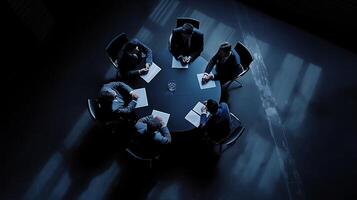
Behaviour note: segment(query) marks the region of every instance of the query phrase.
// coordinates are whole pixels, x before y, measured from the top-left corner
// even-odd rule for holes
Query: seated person
[[[120,52],[119,51],[117,62],[121,78],[125,78],[123,79],[129,78],[134,76],[143,75],[147,73],[148,73],[149,68],[152,63],[152,50],[140,41],[135,38],[130,41],[124,45]]]
[[[228,136],[230,132],[230,121],[231,123],[230,112],[228,106],[226,103],[222,103],[218,104],[215,100],[210,99],[205,103],[206,107],[202,107],[202,112],[200,122],[200,126],[204,131],[206,136],[212,140],[218,142]],[[207,111],[210,113],[208,117],[207,115]]]
[[[204,75],[202,79],[202,83],[204,84],[206,83],[210,80],[218,80],[222,83],[220,84],[223,85],[227,82],[236,78],[243,70],[243,69],[240,63],[240,58],[238,54],[235,50],[231,48],[231,45],[227,42],[225,42],[220,45],[218,52],[213,56],[208,64],[207,64]],[[216,66],[215,70],[217,71],[214,75],[210,74],[210,73],[215,65]]]
[[[203,50],[204,41],[203,36],[203,34],[198,31],[194,28],[192,24],[186,23],[181,27],[175,28],[172,32],[169,43],[169,49],[172,54],[175,58],[176,60],[180,61],[183,66],[192,62],[200,55]]]
[[[103,85],[99,93],[99,101],[102,106],[101,108],[103,117],[107,120],[114,120],[121,117],[130,117],[137,103],[136,101],[139,96],[133,93],[133,89],[129,86],[122,82],[118,81],[116,82],[111,82]]]
[[[155,144],[167,144],[171,143],[171,136],[169,130],[166,126],[163,126],[162,118],[158,117],[154,117],[151,115],[149,115],[138,120],[135,126],[138,134],[139,140],[143,143],[148,144],[146,145]]]

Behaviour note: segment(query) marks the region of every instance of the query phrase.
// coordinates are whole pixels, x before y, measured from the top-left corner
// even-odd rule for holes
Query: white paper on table
[[[139,108],[143,107],[148,106],[148,101],[147,97],[146,90],[145,88],[141,88],[133,90],[133,93],[138,95],[140,97],[137,99],[137,103],[135,108]]]
[[[203,103],[199,102],[198,102],[192,110],[196,112],[197,114],[201,115],[202,114],[201,109],[202,107],[206,107],[205,106]]]
[[[200,124],[200,115],[199,115],[193,111],[191,109],[190,111],[185,117],[185,119],[195,126],[196,127],[198,127]]]
[[[182,66],[180,61],[176,60],[175,57],[172,57],[172,68],[174,68],[187,69],[188,68],[188,64],[183,66]]]
[[[205,73],[200,73],[202,74],[197,74],[197,78],[200,86],[200,89],[206,89],[216,87],[215,81],[211,80],[210,80],[206,83],[203,85],[202,84],[202,78],[204,74]]]
[[[161,70],[162,69],[153,62],[149,69],[148,73],[144,75],[139,76],[142,78],[148,83],[161,71]]]
[[[200,102],[198,102],[192,110],[195,112],[199,115],[203,114],[202,113],[201,108],[206,106],[202,103]],[[209,112],[207,112],[207,117],[209,114]]]
[[[168,113],[163,112],[155,110],[153,110],[152,113],[153,117],[160,116],[158,117],[162,118],[162,120],[164,124],[164,126],[167,126],[167,124],[169,120],[170,114]]]

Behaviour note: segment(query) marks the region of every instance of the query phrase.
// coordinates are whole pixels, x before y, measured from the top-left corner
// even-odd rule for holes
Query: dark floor
[[[357,176],[357,148],[355,144],[357,140],[357,103],[356,54],[343,49],[317,37],[261,13],[236,1],[228,0],[213,2],[180,0],[159,0],[142,3],[140,7],[134,2],[105,4],[101,2],[95,9],[83,11],[77,18],[64,20],[55,29],[46,51],[29,62],[37,64],[23,70],[14,70],[3,79],[4,91],[12,96],[4,101],[15,108],[4,107],[4,113],[8,115],[1,130],[4,139],[1,144],[0,199],[132,199],[290,199],[357,199],[355,184]],[[177,16],[189,16],[201,20],[201,30],[205,35],[205,49],[202,55],[208,61],[222,41],[236,42],[241,40],[251,51],[255,58],[250,70],[241,80],[244,87],[230,90],[229,104],[232,112],[238,116],[247,129],[237,143],[223,154],[216,163],[202,155],[202,149],[193,148],[192,144],[175,148],[171,155],[167,155],[150,170],[131,162],[122,155],[120,146],[115,137],[103,132],[103,128],[93,122],[86,109],[86,99],[95,96],[100,86],[112,76],[113,70],[104,52],[105,45],[118,33],[125,32],[131,37],[137,37],[152,48],[155,62],[155,51],[166,48],[168,38]],[[13,82],[20,83],[23,88],[17,93],[10,89]]]

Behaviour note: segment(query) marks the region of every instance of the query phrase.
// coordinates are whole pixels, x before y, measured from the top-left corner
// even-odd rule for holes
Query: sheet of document
[[[161,70],[162,69],[153,62],[149,69],[149,72],[147,74],[143,75],[141,75],[141,79],[142,77],[148,84]]]
[[[173,57],[172,58],[172,68],[175,68],[184,69],[188,68],[188,64],[183,66],[182,66],[180,62]]]
[[[200,124],[200,115],[199,115],[193,111],[191,109],[190,111],[185,117],[185,119],[195,126],[196,127],[198,127]]]
[[[200,86],[200,89],[206,89],[216,87],[215,81],[211,80],[209,80],[206,84],[202,85],[202,78],[204,74],[205,73],[200,73],[202,74],[197,74],[197,78]]]
[[[202,114],[201,109],[201,108],[205,106],[203,103],[199,102],[198,102],[192,110],[198,114],[201,115]],[[211,113],[207,112],[207,116]]]
[[[145,88],[141,88],[133,90],[133,93],[138,95],[140,97],[137,99],[137,103],[135,108],[139,108],[143,107],[148,106],[148,101],[147,97],[146,90]]]
[[[169,120],[170,114],[168,113],[162,112],[157,110],[153,110],[152,113],[153,117],[154,117],[158,116],[162,118],[164,125],[165,126],[167,126],[167,124]]]

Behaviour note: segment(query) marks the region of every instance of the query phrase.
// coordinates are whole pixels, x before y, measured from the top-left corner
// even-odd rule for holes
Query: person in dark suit
[[[140,97],[133,93],[133,89],[129,86],[122,82],[118,81],[116,82],[111,82],[103,85],[99,93],[99,101],[101,105],[102,114],[104,118],[108,120],[112,120],[116,119],[120,117],[129,117],[132,113],[137,103],[136,100]]]
[[[203,34],[198,31],[199,30],[194,29],[193,25],[188,23],[186,23],[181,27],[176,28],[172,31],[172,35],[170,37],[169,45],[169,49],[172,54],[175,58],[176,60],[180,61],[183,66],[192,62],[200,55],[203,50],[204,42],[204,38]]]
[[[205,103],[206,107],[202,107],[202,112],[200,122],[200,126],[204,131],[205,135],[209,138],[214,141],[219,141],[223,139],[229,135],[230,131],[230,121],[231,123],[230,112],[228,106],[226,103],[222,103],[218,104],[215,100],[210,99]],[[210,112],[209,116],[207,116],[207,112]]]
[[[123,79],[129,78],[134,76],[143,75],[147,73],[152,63],[152,50],[143,43],[137,39],[135,38],[134,38],[123,46],[123,47],[120,52],[119,50],[117,62],[121,78],[125,78]]]
[[[227,42],[225,42],[220,45],[218,52],[213,56],[208,64],[207,64],[202,81],[203,84],[207,83],[210,80],[218,80],[222,83],[220,84],[223,85],[227,82],[234,79],[235,78],[243,71],[243,69],[240,63],[240,58],[238,54],[235,50],[231,48],[231,45]],[[214,75],[210,74],[210,73],[215,65],[216,66],[215,70],[217,71]]]
[[[171,137],[169,129],[165,126],[164,126],[161,118],[159,117],[154,117],[151,115],[149,115],[138,120],[135,126],[138,134],[139,139],[142,143],[147,144],[154,144],[152,145],[159,144],[167,144],[171,143]]]

